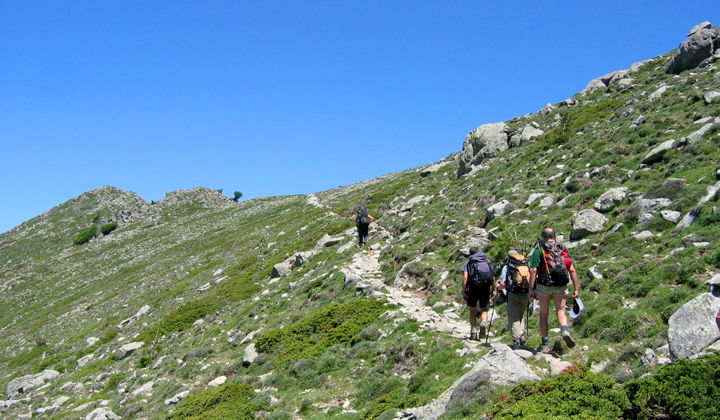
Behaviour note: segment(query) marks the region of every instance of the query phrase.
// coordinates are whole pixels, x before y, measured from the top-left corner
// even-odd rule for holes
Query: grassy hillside
[[[125,418],[193,418],[203,412],[215,418],[392,418],[386,410],[423,406],[439,396],[488,350],[428,328],[384,299],[382,291],[345,285],[344,268],[352,264],[355,253],[380,252],[380,274],[389,288],[402,270],[406,290],[422,295],[438,312],[451,308],[462,319],[468,319],[460,294],[461,249],[477,227],[489,232],[488,256],[498,262],[510,248],[528,249],[544,226],[553,226],[568,239],[575,213],[590,208],[609,188],[626,187],[628,197],[608,213],[604,231],[572,244],[586,310],[571,326],[579,345],[562,356],[579,368],[604,363],[602,386],[613,386],[637,379],[649,371],[638,361],[646,348],[657,349],[667,342],[668,318],[683,304],[706,290],[704,282],[720,269],[718,196],[699,204],[720,176],[720,124],[715,124],[696,141],[674,148],[649,166],[641,163],[649,151],[666,140],[686,138],[704,126],[695,121],[720,115],[720,104],[705,101],[704,94],[720,89],[720,78],[714,65],[676,76],[666,74],[671,55],[656,57],[631,74],[633,83],[609,87],[506,122],[511,133],[533,124],[546,133],[483,161],[466,175],[460,153],[444,158],[436,171],[428,173],[419,168],[308,196],[272,197],[236,202],[204,188],[175,193],[156,203],[146,203],[136,195],[108,187],[88,192],[0,236],[0,400],[11,399],[4,389],[13,379],[51,369],[61,374],[46,387],[26,393],[4,410],[11,418],[32,411],[41,417],[76,418],[102,406]],[[639,199],[668,198],[665,209],[698,216],[694,225],[680,230],[657,211],[650,220],[643,219]],[[355,242],[354,209],[364,201],[377,220],[370,234],[375,251],[350,246]],[[444,418],[476,417],[501,399],[499,391],[483,399],[473,399]],[[273,266],[314,250],[285,277],[273,277]],[[510,201],[505,214],[488,222],[485,209],[502,200]],[[132,341],[145,343],[139,350],[117,361],[116,349]],[[496,341],[511,344],[503,319],[492,325]],[[536,315],[530,319],[530,346],[540,344]],[[250,342],[261,353],[253,363],[243,363]],[[186,389],[192,392],[180,405],[163,403]],[[208,382],[222,375],[228,379],[225,386],[207,389]],[[552,198],[552,205],[528,200],[536,192]],[[531,362],[543,377],[548,369],[539,361]],[[636,239],[635,232],[651,231],[651,239]],[[510,401],[496,410],[511,414]],[[407,211],[406,202],[424,196]],[[52,403],[61,397],[69,398],[55,408]],[[77,239],[89,231],[88,242]]]

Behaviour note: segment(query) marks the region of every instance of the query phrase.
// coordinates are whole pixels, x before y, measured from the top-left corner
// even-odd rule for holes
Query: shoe
[[[537,351],[538,353],[542,353],[545,354],[550,353],[550,348],[549,344],[542,344],[538,347]]]
[[[469,338],[469,340],[477,340],[477,331],[475,330],[471,330]]]
[[[482,339],[486,337],[487,333],[487,323],[484,321],[483,321],[480,326],[479,332],[478,335],[478,339]]]
[[[574,340],[571,336],[569,331],[565,330],[561,333],[562,338],[567,346],[569,348],[573,348],[576,344]]]
[[[514,340],[514,346],[517,347],[521,347],[525,346],[526,342],[525,336],[524,335],[519,338],[515,339]]]

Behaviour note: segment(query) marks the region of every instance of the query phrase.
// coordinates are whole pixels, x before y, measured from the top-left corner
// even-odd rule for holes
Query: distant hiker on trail
[[[508,329],[511,333],[513,338],[513,343],[515,347],[524,346],[526,342],[524,317],[529,304],[529,291],[530,271],[528,262],[524,256],[515,250],[509,250],[507,264],[503,267],[500,278],[499,290],[507,289],[507,305]]]
[[[484,252],[479,251],[475,246],[469,249],[470,254],[469,261],[462,267],[463,275],[463,282],[462,291],[463,297],[470,309],[470,320],[471,328],[469,340],[476,340],[486,337],[488,326],[488,314],[487,310],[491,299],[495,296],[496,290],[494,272]],[[476,328],[477,306],[479,305],[481,309],[481,323],[479,331]]]
[[[540,304],[540,316],[539,323],[542,340],[541,344],[538,348],[538,352],[547,354],[550,350],[548,334],[548,321],[550,300],[554,301],[558,321],[561,327],[561,335],[567,346],[571,348],[575,346],[575,342],[569,333],[567,316],[565,312],[568,289],[567,284],[571,278],[574,289],[572,296],[574,300],[579,297],[579,282],[577,272],[568,251],[560,243],[556,242],[556,231],[552,228],[545,228],[542,233],[541,240],[531,256],[530,265],[529,298],[533,301],[536,295]]]
[[[716,323],[718,327],[719,331],[720,329],[720,310],[719,310],[716,316]]]
[[[358,232],[359,239],[358,246],[361,247],[367,243],[369,234],[369,224],[375,220],[368,212],[367,208],[364,204],[359,206],[355,218],[354,218]]]

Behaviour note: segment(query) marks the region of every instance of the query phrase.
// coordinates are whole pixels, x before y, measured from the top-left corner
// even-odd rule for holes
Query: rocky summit
[[[577,95],[528,115],[482,125],[455,140],[461,150],[434,163],[336,189],[305,195],[260,198],[238,202],[206,188],[169,192],[164,200],[149,203],[134,193],[107,186],[80,195],[0,236],[0,410],[4,418],[111,419],[314,419],[613,418],[716,418],[720,408],[720,331],[715,318],[720,305],[720,31],[707,21],[690,30],[677,49],[594,79]],[[539,353],[538,301],[529,304],[525,346],[515,346],[508,330],[506,297],[502,292],[491,303],[487,338],[469,341],[469,311],[461,293],[462,268],[473,246],[484,250],[498,273],[510,248],[529,256],[543,227],[554,226],[577,266],[584,309],[569,325],[577,345],[568,349],[553,310],[550,315],[550,353]],[[368,244],[360,248],[353,218],[360,203],[374,216]]]

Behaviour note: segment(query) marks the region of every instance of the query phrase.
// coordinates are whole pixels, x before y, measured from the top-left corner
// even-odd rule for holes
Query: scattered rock
[[[209,382],[207,386],[210,387],[217,387],[224,384],[226,382],[227,378],[226,376],[221,376]]]
[[[166,399],[164,402],[165,405],[176,404],[181,400],[189,395],[191,391],[190,390],[186,390],[175,395],[171,398],[170,399]]]
[[[715,316],[720,308],[720,297],[716,296],[711,293],[704,293],[684,305],[669,318],[668,338],[671,358],[675,360],[695,355],[720,338],[720,333],[715,322]]]
[[[37,374],[24,376],[11,380],[6,387],[6,393],[9,399],[12,399],[17,397],[31,389],[39,387],[53,380],[61,374],[54,370],[47,369],[42,372]]]
[[[653,149],[643,158],[642,163],[648,165],[660,161],[667,151],[673,149],[676,142],[676,139],[671,139],[662,143]]]
[[[595,210],[604,213],[608,212],[612,210],[625,199],[627,191],[627,187],[621,187],[619,188],[613,188],[607,191],[600,196],[596,201],[594,205]]]
[[[118,361],[128,356],[138,349],[142,347],[144,343],[142,342],[132,342],[134,343],[129,343],[122,346],[118,349],[115,353],[114,359]]]
[[[570,236],[570,240],[579,240],[596,233],[602,232],[605,224],[609,221],[609,219],[595,210],[591,209],[585,209],[577,213],[572,224],[572,230]]]

